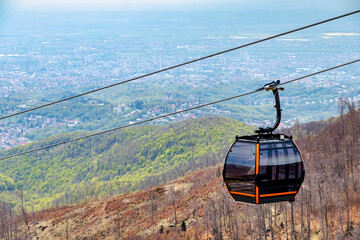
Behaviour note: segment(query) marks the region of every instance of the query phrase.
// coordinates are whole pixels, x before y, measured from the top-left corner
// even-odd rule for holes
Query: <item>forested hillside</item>
[[[183,175],[191,169],[216,165],[222,161],[223,155],[236,134],[248,134],[254,131],[252,127],[232,119],[217,117],[209,117],[180,122],[164,126],[142,126],[125,129],[110,134],[82,140],[54,148],[48,151],[46,150],[9,159],[0,162],[0,196],[5,200],[17,205],[19,202],[15,189],[24,191],[25,205],[37,210],[42,208],[67,204],[98,196],[106,196],[121,193],[125,193],[164,183]],[[79,136],[79,132],[54,136],[42,141],[2,152],[2,156],[58,142]]]
[[[298,137],[296,141],[304,157],[306,169],[306,179],[295,201],[257,206],[238,203],[233,201],[222,182],[221,172],[222,168],[221,164],[195,171],[168,183],[133,193],[83,202],[79,204],[54,208],[28,214],[18,212],[18,217],[14,217],[15,210],[5,203],[1,204],[2,217],[1,236],[6,239],[10,234],[22,237],[36,236],[40,239],[148,239],[152,238],[159,239],[237,239],[351,239],[356,240],[360,238],[360,190],[359,186],[360,160],[358,153],[360,144],[360,111],[355,111],[353,105],[349,105],[350,111],[345,115],[341,115],[324,124],[313,123],[309,125],[299,125],[290,130],[294,136]],[[195,121],[181,123],[183,127],[204,121],[209,121],[209,119],[202,119]],[[225,122],[236,123],[226,119],[216,119]]]

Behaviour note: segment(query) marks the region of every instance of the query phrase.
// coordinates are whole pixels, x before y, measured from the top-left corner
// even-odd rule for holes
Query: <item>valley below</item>
[[[6,239],[30,238],[34,239],[264,239],[358,239],[360,235],[360,210],[359,167],[360,125],[360,114],[358,110],[350,109],[347,114],[324,121],[297,125],[292,128],[282,130],[286,134],[290,134],[294,136],[304,158],[306,173],[305,181],[294,203],[275,203],[256,206],[235,202],[228,193],[222,179],[222,162],[226,149],[231,143],[231,133],[222,151],[213,158],[206,157],[203,164],[181,171],[174,171],[177,175],[176,179],[169,178],[149,183],[141,189],[113,196],[103,194],[82,200],[78,203],[68,204],[56,202],[57,206],[37,211],[29,211],[32,202],[27,200],[23,208],[19,202],[16,210],[4,201],[1,206],[1,238]],[[225,123],[242,124],[221,118],[206,118],[184,122],[186,126],[191,126],[205,122],[210,135],[214,136],[213,124]],[[176,136],[180,136],[186,127],[178,123],[181,127]],[[176,125],[163,127],[176,129]],[[187,161],[194,161],[190,154]],[[206,145],[217,143],[210,141]],[[171,158],[176,158],[178,151]],[[199,144],[199,139],[195,144]]]

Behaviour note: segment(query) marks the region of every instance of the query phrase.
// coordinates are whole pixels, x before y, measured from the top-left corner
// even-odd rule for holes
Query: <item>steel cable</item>
[[[106,89],[120,85],[153,75],[186,65],[203,60],[209,58],[226,53],[266,41],[286,35],[292,33],[299,31],[319,25],[332,21],[352,15],[360,12],[360,10],[359,10],[331,18],[318,22],[308,25],[295,29],[282,33],[274,35],[236,47],[219,52],[212,54],[183,63],[169,67],[156,71],[146,74],[133,78],[106,86],[89,91],[76,95],[49,103],[32,108],[19,112],[11,114],[6,116],[0,117],[0,120],[2,120],[15,116],[36,110],[76,98]]]
[[[223,102],[238,98],[256,93],[265,90],[262,88],[256,90],[238,95],[231,97],[208,103],[200,105],[194,107],[163,115],[149,119],[122,126],[99,132],[72,139],[45,146],[18,153],[7,156],[0,159],[3,160],[14,157],[50,148],[68,143],[95,136],[100,135],[118,130],[129,127],[145,123],[173,115],[182,113],[204,107]],[[297,81],[309,77],[323,73],[329,71],[342,67],[358,62],[360,62],[360,58],[356,60],[339,65],[329,68],[310,74],[284,82],[278,85],[283,85]]]

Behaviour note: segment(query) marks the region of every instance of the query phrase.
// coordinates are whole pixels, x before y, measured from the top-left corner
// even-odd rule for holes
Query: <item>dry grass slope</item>
[[[297,142],[303,153],[306,166],[306,179],[296,201],[292,203],[279,203],[260,206],[246,205],[232,201],[223,184],[221,174],[222,166],[214,166],[195,171],[166,184],[124,195],[80,203],[75,205],[43,210],[28,215],[30,222],[30,233],[24,228],[20,236],[42,239],[178,239],[360,239],[360,154],[360,112],[351,109],[349,113],[341,116],[316,132],[304,134],[300,127],[291,129],[293,135],[298,137]]]

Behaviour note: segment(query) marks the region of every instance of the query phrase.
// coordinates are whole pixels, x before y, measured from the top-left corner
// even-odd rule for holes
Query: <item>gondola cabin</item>
[[[270,134],[266,135],[258,135],[238,137],[230,148],[226,156],[223,172],[223,178],[228,189],[234,200],[250,203],[258,204],[282,201],[293,201],[300,188],[303,181],[305,172],[303,162],[299,150],[290,137],[278,134]]]
[[[226,186],[229,192],[236,201],[257,204],[285,201],[293,201],[296,195],[299,191],[305,175],[304,164],[299,150],[293,141],[292,138],[282,134],[277,134],[273,133],[279,125],[281,120],[281,115],[280,100],[278,90],[284,90],[278,87],[281,81],[277,80],[266,85],[258,90],[272,90],[275,97],[275,107],[277,111],[277,116],[275,124],[271,127],[261,128],[255,131],[256,135],[237,137],[229,149],[225,158],[223,173],[223,178]]]

